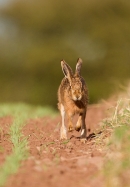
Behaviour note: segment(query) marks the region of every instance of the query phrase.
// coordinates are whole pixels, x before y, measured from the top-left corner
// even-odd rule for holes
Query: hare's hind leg
[[[85,113],[81,115],[81,125],[82,123],[81,128],[81,137],[80,135],[81,141],[85,143],[86,141],[86,133],[87,133],[85,121],[86,113]]]
[[[63,105],[61,103],[60,108],[60,109],[62,120],[62,125],[60,131],[60,138],[61,140],[66,139],[67,139],[67,131],[65,125],[65,110]]]

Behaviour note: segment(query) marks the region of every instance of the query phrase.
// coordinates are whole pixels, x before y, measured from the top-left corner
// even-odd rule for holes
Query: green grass
[[[105,121],[104,120],[104,125],[106,125],[106,129],[111,129],[111,136],[109,137],[109,141],[107,141],[107,143],[104,147],[107,151],[105,152],[107,152],[104,163],[103,171],[103,175],[105,180],[105,184],[103,184],[107,187],[121,187],[123,186],[128,187],[130,184],[130,177],[129,179],[130,173],[130,100],[127,94],[125,98],[121,98],[117,101],[117,105],[114,108],[113,114],[110,118]],[[106,132],[105,129],[103,134]]]
[[[20,166],[22,160],[26,159],[28,155],[28,151],[27,147],[28,145],[27,138],[23,136],[23,135],[21,132],[22,128],[26,125],[25,121],[29,118],[33,118],[42,117],[46,115],[50,115],[53,116],[56,114],[51,108],[47,107],[43,108],[44,107],[34,107],[24,104],[1,104],[0,107],[0,117],[7,116],[13,116],[14,118],[13,122],[10,128],[10,139],[13,145],[12,152],[12,154],[7,156],[6,159],[6,160],[0,168],[0,186],[4,186],[6,183],[10,175],[16,173],[18,169]],[[1,150],[3,150],[2,147]]]
[[[2,166],[1,165],[0,172],[0,186],[3,186],[6,182],[7,180],[10,175],[16,173],[20,165],[21,161],[25,159],[27,156],[28,151],[27,150],[27,139],[25,138],[23,138],[21,131],[24,124],[24,122],[26,119],[25,114],[24,116],[20,115],[19,115],[15,113],[14,120],[10,128],[10,138],[13,145],[12,152],[12,154],[7,156],[6,159],[6,160]]]
[[[26,116],[27,115],[32,118],[41,117],[48,115],[54,116],[56,115],[56,111],[50,107],[48,106],[43,107],[41,106],[32,106],[27,104],[21,103],[14,104],[12,103],[9,103],[5,104],[0,104],[0,117],[9,115],[13,115],[14,116],[15,114],[19,115],[21,114]]]

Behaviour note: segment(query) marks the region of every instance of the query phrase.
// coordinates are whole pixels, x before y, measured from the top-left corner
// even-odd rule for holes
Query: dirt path
[[[81,143],[77,137],[79,136],[79,132],[72,132],[68,134],[71,139],[68,141],[60,141],[59,138],[60,120],[61,122],[60,116],[53,118],[55,119],[47,117],[34,120],[28,120],[27,125],[23,128],[23,133],[28,139],[28,144],[29,156],[27,160],[23,162],[19,170],[15,175],[11,176],[7,183],[6,187],[51,187],[68,187],[66,186],[75,187],[88,187],[103,186],[103,180],[100,174],[100,172],[103,161],[105,155],[101,150],[96,148],[94,141],[90,137],[85,144]],[[93,133],[95,129],[99,128],[100,121],[106,116],[106,110],[108,106],[104,104],[100,105],[94,105],[89,107],[87,114],[86,122],[88,130],[88,136]],[[10,147],[9,141],[6,141],[7,147]],[[2,163],[3,161],[1,158],[0,160]]]

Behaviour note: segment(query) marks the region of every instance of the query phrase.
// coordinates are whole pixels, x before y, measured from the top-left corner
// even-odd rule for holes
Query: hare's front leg
[[[75,128],[76,131],[80,131],[82,124],[82,115],[80,114],[77,122]]]
[[[71,112],[69,112],[67,113],[68,123],[68,131],[70,132],[74,130],[73,127],[72,119],[73,115]]]
[[[60,138],[61,140],[66,139],[67,139],[67,132],[65,124],[65,110],[63,105],[61,103],[60,109],[62,120],[62,125],[60,131]]]

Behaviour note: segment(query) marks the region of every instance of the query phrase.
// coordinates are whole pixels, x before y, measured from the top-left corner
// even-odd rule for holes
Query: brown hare
[[[81,128],[81,135],[80,137],[83,142],[86,140],[86,129],[85,120],[87,108],[88,100],[88,92],[85,81],[81,76],[80,73],[82,64],[82,60],[80,57],[77,62],[76,66],[75,75],[73,72],[70,66],[63,60],[62,59],[61,64],[62,70],[65,76],[62,80],[58,90],[58,108],[60,111],[62,119],[62,124],[60,132],[60,139],[67,139],[67,130],[65,124],[65,115],[67,116],[68,120],[68,130],[70,131],[74,130],[73,129],[72,117],[76,114],[78,114],[79,115],[77,123],[75,127],[75,130],[79,131]]]

